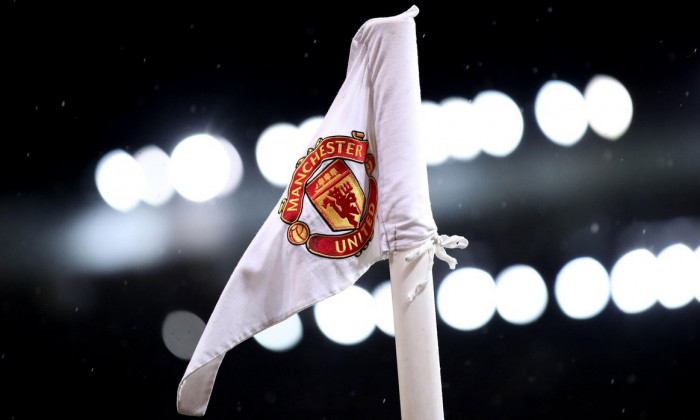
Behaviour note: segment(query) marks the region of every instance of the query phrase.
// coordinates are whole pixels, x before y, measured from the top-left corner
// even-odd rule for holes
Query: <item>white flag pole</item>
[[[406,257],[416,250],[412,250],[391,252],[389,259],[398,374],[402,420],[440,420],[444,418],[438,345],[432,269],[433,263],[433,252],[423,252],[409,262]]]

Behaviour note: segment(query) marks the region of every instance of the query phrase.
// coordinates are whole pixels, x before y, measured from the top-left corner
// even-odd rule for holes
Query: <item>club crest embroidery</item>
[[[352,131],[352,136],[333,136],[319,139],[314,148],[309,148],[307,155],[298,161],[288,188],[287,197],[282,200],[279,211],[282,220],[289,225],[286,238],[294,245],[304,245],[313,254],[330,258],[343,258],[360,255],[367,247],[373,236],[374,220],[377,204],[377,187],[376,180],[372,175],[376,164],[374,156],[368,152],[368,144],[363,132]],[[309,200],[315,210],[334,234],[325,234],[311,232],[308,224],[300,220],[305,196]],[[346,161],[356,162],[363,164],[367,181],[366,192]],[[330,161],[323,169],[319,170],[323,163]]]

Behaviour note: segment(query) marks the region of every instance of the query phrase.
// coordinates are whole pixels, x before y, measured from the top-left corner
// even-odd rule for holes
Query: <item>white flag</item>
[[[351,286],[376,262],[388,258],[390,252],[434,245],[439,247],[440,241],[430,205],[426,162],[421,151],[419,114],[421,103],[415,23],[418,8],[413,6],[401,15],[367,20],[352,39],[346,78],[304,155],[288,157],[298,161],[287,188],[236,266],[214,309],[180,383],[177,396],[177,411],[183,415],[204,416],[217,372],[225,354],[237,345],[261,331]]]

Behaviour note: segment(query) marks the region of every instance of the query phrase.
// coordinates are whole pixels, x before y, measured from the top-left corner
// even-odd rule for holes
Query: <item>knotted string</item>
[[[450,269],[455,269],[457,264],[456,259],[447,254],[446,248],[452,249],[456,248],[465,249],[468,245],[468,240],[462,236],[454,235],[450,236],[444,235],[439,235],[426,242],[414,250],[405,257],[406,263],[411,261],[427,252],[429,253],[429,261],[428,270],[424,280],[418,283],[408,295],[409,302],[414,300],[416,296],[422,293],[427,284],[428,274],[432,271],[434,255],[448,263]]]

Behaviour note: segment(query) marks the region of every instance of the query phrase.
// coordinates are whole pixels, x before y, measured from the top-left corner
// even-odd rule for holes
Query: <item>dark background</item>
[[[416,19],[422,99],[436,101],[452,96],[471,98],[487,88],[506,92],[522,107],[525,134],[519,148],[507,159],[482,155],[470,162],[453,162],[429,169],[433,209],[440,232],[468,237],[469,248],[450,251],[461,267],[474,266],[495,273],[518,262],[536,267],[547,283],[551,296],[545,313],[533,324],[513,327],[496,316],[485,326],[473,332],[457,332],[438,320],[445,417],[450,419],[573,418],[698,419],[700,305],[697,300],[673,311],[657,305],[641,314],[625,315],[611,304],[597,317],[583,321],[566,318],[551,295],[556,274],[567,261],[582,255],[595,257],[608,269],[625,252],[639,245],[655,251],[680,240],[695,249],[700,243],[697,214],[700,204],[700,100],[700,33],[692,7],[665,2],[629,7],[610,2],[461,2],[239,3],[231,2],[139,3],[45,3],[17,0],[2,5],[3,115],[0,230],[0,419],[88,418],[177,419],[175,391],[188,363],[171,355],[161,340],[161,325],[167,313],[184,308],[207,320],[231,271],[282,191],[265,183],[254,163],[254,143],[264,128],[280,120],[297,124],[309,116],[324,114],[343,81],[351,37],[368,18],[399,14],[415,3],[421,9]],[[94,169],[101,156],[117,147],[132,152],[149,143],[169,150],[178,140],[204,130],[231,140],[246,164],[244,183],[234,194],[200,206],[200,216],[213,207],[231,212],[235,234],[222,239],[209,253],[188,252],[187,238],[179,238],[158,266],[130,267],[107,273],[76,270],[63,257],[70,243],[62,240],[66,227],[90,207],[108,211],[94,184]],[[249,339],[227,355],[220,370],[205,419],[311,418],[315,419],[400,418],[394,339],[377,330],[365,343],[346,347],[329,342],[314,324],[311,311],[303,311],[304,338],[292,351],[274,354]],[[562,79],[582,89],[595,74],[613,75],[629,89],[635,106],[632,124],[625,136],[612,143],[589,130],[579,144],[568,148],[551,144],[535,125],[533,106],[538,89],[548,80]],[[369,288],[388,277],[388,265],[377,263],[357,284]],[[199,206],[175,196],[162,212]],[[546,183],[529,176],[534,167],[552,172]],[[445,263],[435,263],[436,282],[450,272]]]

